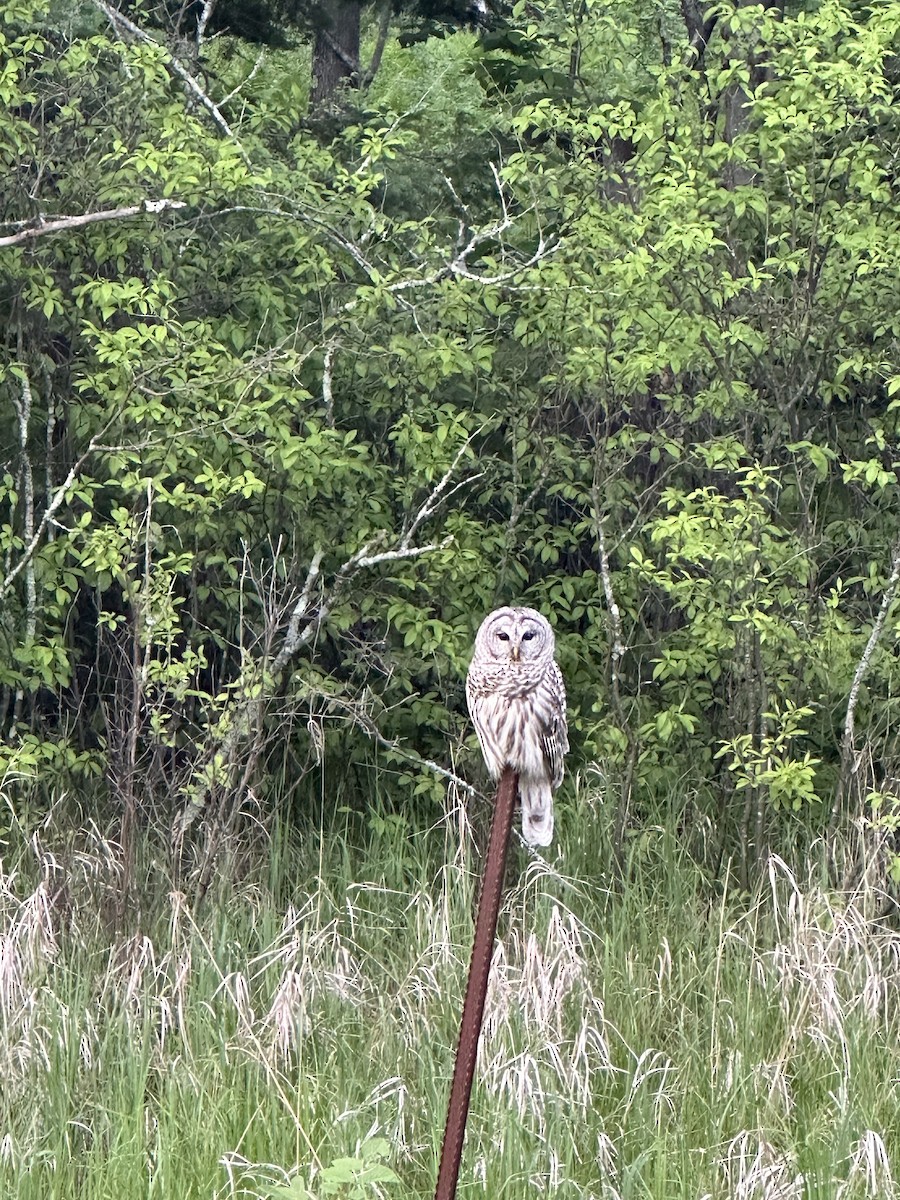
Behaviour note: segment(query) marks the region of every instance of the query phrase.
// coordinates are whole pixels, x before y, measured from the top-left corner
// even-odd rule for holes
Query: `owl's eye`
[[[499,639],[505,641],[509,641],[509,634],[501,631],[498,634]]]
[[[536,635],[536,631],[532,630],[528,630],[523,634],[522,639],[524,641],[529,641],[533,639]]]

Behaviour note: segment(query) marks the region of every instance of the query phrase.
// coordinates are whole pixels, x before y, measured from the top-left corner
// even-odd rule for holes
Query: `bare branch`
[[[524,513],[528,511],[545,484],[549,474],[550,467],[546,462],[540,470],[537,480],[524,500],[516,499],[512,506],[506,532],[507,538],[511,539]]]
[[[261,68],[265,60],[265,53],[260,53],[246,78],[224,97],[219,102],[219,107],[222,108],[237,96],[239,95],[242,90],[257,74]]]
[[[360,65],[358,60],[347,54],[343,47],[337,42],[328,29],[323,28],[318,31],[322,36],[335,56],[346,66],[353,76],[358,76]]]
[[[320,548],[315,553],[308,568],[307,577],[300,597],[291,615],[283,644],[272,665],[272,671],[277,676],[303,643],[300,627],[307,613],[313,589],[320,574],[323,552]]]
[[[197,23],[196,42],[197,54],[199,55],[205,36],[206,29],[209,21],[216,6],[217,0],[204,0],[203,6]]]
[[[422,757],[413,751],[407,749],[395,740],[386,738],[378,729],[374,722],[369,718],[359,717],[358,721],[370,737],[382,746],[421,768],[426,769],[450,781],[470,795],[477,795],[477,789],[450,770],[431,760]]]
[[[208,764],[216,758],[220,777],[230,780],[227,789],[233,807],[236,796],[244,785],[236,783],[245,748],[259,733],[265,705],[272,694],[273,686],[299,652],[314,640],[329,616],[361,571],[389,562],[412,560],[446,547],[452,543],[452,536],[424,545],[411,545],[413,536],[425,520],[433,516],[438,507],[471,479],[450,488],[450,480],[468,445],[468,440],[458,451],[450,467],[419,507],[405,532],[395,535],[395,543],[385,548],[386,533],[370,539],[346,560],[333,575],[329,584],[322,584],[318,604],[313,604],[313,596],[319,589],[324,550],[317,549],[309,565],[301,594],[291,612],[281,647],[269,662],[265,651],[259,661],[246,663],[225,712],[211,733],[203,754]],[[188,801],[174,827],[173,835],[177,845],[192,823],[200,816],[217,786],[212,775],[197,769],[191,784],[186,790]],[[430,768],[455,779],[435,762],[415,759]],[[367,727],[368,718],[356,712],[353,717]],[[277,618],[269,623],[273,630],[277,624]],[[249,778],[246,768],[241,778]]]
[[[444,475],[420,507],[413,520],[403,535],[400,545],[403,549],[408,547],[414,535],[423,522],[429,518],[442,501],[443,494],[454,474],[462,458],[472,442],[471,435],[460,447]],[[448,494],[447,498],[460,488],[469,484],[476,479],[482,477],[483,472],[459,482]]]
[[[354,557],[354,565],[356,569],[366,569],[385,562],[405,560],[415,558],[448,547],[454,540],[451,534],[438,543],[432,543],[425,546],[415,547],[398,548],[375,554],[369,554],[358,558]]]
[[[831,831],[835,830],[840,813],[840,808],[851,779],[858,769],[860,759],[855,754],[855,713],[863,680],[869,669],[874,652],[881,637],[889,611],[896,598],[900,581],[900,540],[893,547],[890,578],[883,594],[879,611],[862,655],[856,667],[849,694],[841,743],[841,774],[832,812]]]
[[[21,399],[13,397],[18,420],[21,463],[21,476],[24,505],[23,518],[23,534],[26,544],[30,544],[34,536],[34,485],[31,461],[28,449],[29,428],[33,403],[30,380],[24,372],[21,379]],[[33,641],[36,629],[36,585],[33,558],[28,558],[25,568],[25,589],[26,597],[25,620],[25,642]]]
[[[890,576],[882,598],[880,609],[864,651],[856,668],[848,699],[842,745],[852,746],[855,729],[855,710],[857,705],[859,692],[863,679],[867,672],[874,652],[881,635],[889,610],[896,596],[900,579],[900,541],[893,550]]]
[[[237,137],[219,108],[201,87],[195,78],[171,52],[166,50],[167,56],[172,69],[183,81],[188,89],[208,112],[222,131],[237,147],[246,163],[248,160]],[[110,21],[113,25],[137,38],[146,44],[166,49],[158,42],[122,13],[102,0],[93,0],[94,4]]]
[[[718,20],[718,14],[712,10],[704,12],[705,5],[700,5],[696,0],[681,0],[682,14],[689,40],[689,45],[683,56],[683,65],[690,68],[701,68],[707,46]]]
[[[539,234],[537,246],[527,259],[511,262],[508,268],[493,275],[481,274],[470,266],[469,260],[481,247],[498,241],[521,218],[510,215],[501,189],[502,219],[485,228],[470,230],[461,220],[455,246],[446,251],[442,262],[432,270],[388,284],[384,291],[399,297],[404,292],[425,288],[452,277],[466,279],[483,286],[497,286],[511,282],[557,250],[559,244]],[[277,202],[271,205],[236,205],[199,215],[198,220],[209,220],[232,213],[245,212],[276,217],[307,224],[319,230],[335,245],[349,255],[368,279],[373,282],[381,276],[375,263],[369,259],[361,246],[315,212],[280,207]],[[341,311],[349,312],[356,308],[358,300],[354,299],[343,305]]]
[[[157,214],[168,209],[182,209],[188,206],[185,202],[167,199],[153,200],[146,199],[138,204],[114,209],[76,215],[58,217],[48,220],[41,216],[37,218],[38,224],[22,229],[17,233],[0,237],[0,247],[22,243],[45,235],[76,228],[99,222],[129,218],[144,213]]]
[[[384,0],[380,14],[377,38],[370,65],[362,75],[360,85],[363,89],[367,88],[373,81],[379,69],[381,62],[389,31],[392,12],[392,6],[390,0]]]
[[[491,168],[494,177],[502,213],[501,219],[487,228],[471,230],[467,243],[465,223],[460,222],[455,253],[449,256],[444,264],[428,275],[417,279],[404,280],[390,286],[387,290],[395,294],[408,289],[429,285],[451,276],[467,279],[488,286],[496,286],[510,281],[542,260],[556,249],[557,245],[545,240],[543,233],[539,233],[537,247],[527,260],[516,262],[507,269],[495,275],[479,274],[470,267],[468,259],[484,245],[502,240],[503,234],[515,225],[516,218],[510,214],[503,184],[496,165],[492,163]],[[454,198],[458,199],[450,181],[446,180]]]
[[[592,488],[592,504],[598,548],[599,569],[609,618],[611,651],[610,672],[612,692],[617,713],[621,714],[621,703],[619,689],[619,665],[626,650],[621,615],[613,590],[598,489],[596,483]]]
[[[84,452],[72,467],[42,515],[41,520],[15,566],[8,571],[5,577],[0,583],[0,601],[4,598],[14,582],[31,561],[39,546],[44,533],[57,512],[64,502],[75,483],[82,468],[90,456],[98,449],[103,449],[100,442],[100,435],[96,435],[90,442]]]
[[[498,169],[495,163],[491,162],[490,167],[495,183],[503,214],[502,228],[508,228],[512,223],[509,213],[502,181],[500,177]]]
[[[336,349],[336,342],[332,338],[327,344],[324,357],[322,379],[322,394],[326,417],[326,423],[330,429],[334,427],[334,406],[332,385],[333,381],[333,362]]]
[[[324,551],[318,548],[311,561],[300,597],[292,612],[282,646],[272,661],[269,670],[276,679],[301,649],[312,641],[352,581],[359,572],[387,562],[410,560],[448,547],[454,539],[449,535],[441,541],[419,546],[411,545],[413,536],[424,521],[434,515],[438,505],[480,476],[470,477],[448,490],[448,484],[471,439],[467,439],[456,455],[451,465],[420,506],[411,523],[394,547],[379,549],[384,543],[384,536],[370,539],[345,561],[332,578],[331,587],[323,591],[322,599],[314,612],[310,613],[310,601],[320,575]]]

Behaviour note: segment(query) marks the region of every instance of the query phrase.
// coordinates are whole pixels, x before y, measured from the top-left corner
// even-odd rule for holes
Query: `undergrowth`
[[[0,1194],[27,1200],[100,1200],[117,1196],[215,1200],[432,1195],[470,942],[479,862],[462,808],[450,804],[442,819],[418,825],[379,810],[359,829],[352,813],[326,810],[317,826],[280,826],[257,861],[225,871],[199,911],[166,881],[148,834],[140,858],[147,883],[126,929],[114,927],[117,847],[95,827],[72,833],[61,806],[26,840],[8,839],[0,873]],[[709,886],[680,845],[675,815],[634,839],[625,886],[610,887],[609,821],[596,795],[584,788],[559,818],[559,843],[545,860],[513,847],[458,1194],[512,1200],[536,1195],[587,1200],[702,1198],[892,1197],[900,1152],[898,1076],[900,935],[868,918],[854,898],[830,895],[776,856],[755,896]]]

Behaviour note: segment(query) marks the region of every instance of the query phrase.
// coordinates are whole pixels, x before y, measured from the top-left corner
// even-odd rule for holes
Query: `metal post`
[[[454,1200],[457,1184],[494,943],[518,777],[508,766],[501,777],[497,791],[475,928],[472,953],[465,996],[439,1169],[434,1200]]]

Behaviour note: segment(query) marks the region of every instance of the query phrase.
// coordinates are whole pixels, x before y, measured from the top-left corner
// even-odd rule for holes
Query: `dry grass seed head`
[[[815,887],[802,891],[792,871],[775,855],[769,861],[769,881],[778,942],[769,955],[762,956],[771,966],[778,986],[782,1010],[798,1036],[802,1031],[823,1045],[836,1039],[846,1057],[846,1022],[851,1017],[874,1022],[886,1019],[888,997],[900,982],[900,935],[890,930],[873,928],[870,920],[851,901],[840,908]]]
[[[287,968],[281,978],[269,1011],[264,1022],[271,1032],[270,1046],[274,1060],[287,1060],[295,1053],[303,1039],[308,1035],[310,1026],[306,1010],[306,999],[302,972]]]
[[[858,1190],[858,1185],[862,1186],[864,1195],[879,1200],[895,1200],[897,1193],[886,1147],[880,1135],[868,1129],[857,1143],[851,1156],[847,1178],[837,1189],[836,1200],[841,1200]]]
[[[745,1130],[738,1134],[728,1145],[719,1163],[727,1185],[729,1200],[802,1200],[804,1193],[804,1180],[785,1155],[780,1154],[759,1130]]]
[[[45,1071],[49,1070],[51,1033],[44,1023],[40,1000],[43,984],[48,968],[57,958],[59,949],[48,888],[45,880],[22,901],[15,893],[15,876],[2,873],[0,877],[0,919],[3,931],[0,935],[0,1068],[7,1093],[24,1080],[26,1072],[35,1064]]]
[[[533,933],[523,936],[516,930],[496,947],[489,986],[482,1049],[482,1071],[486,1086],[495,1095],[506,1095],[520,1117],[530,1113],[542,1129],[548,1093],[563,1097],[567,1106],[585,1110],[591,1106],[595,1072],[610,1069],[611,1061],[602,1001],[593,990],[586,966],[585,934],[576,917],[555,905],[543,940]]]
[[[231,971],[223,977],[214,994],[214,998],[222,994],[229,1002],[237,1023],[236,1033],[239,1039],[248,1039],[255,1044],[256,1038],[255,1026],[256,1018],[251,1001],[251,993],[246,973],[242,971]]]
[[[33,987],[45,975],[48,965],[56,959],[59,947],[46,883],[42,882],[28,897],[19,902],[12,890],[12,879],[6,877],[1,886],[2,906],[0,914],[5,929],[0,936],[0,1011],[8,1019],[21,1004]]]
[[[337,1122],[358,1122],[375,1112],[370,1125],[361,1140],[362,1144],[378,1136],[387,1140],[395,1153],[404,1157],[423,1157],[429,1154],[433,1146],[434,1113],[422,1112],[421,1105],[409,1104],[410,1090],[404,1079],[399,1076],[392,1076],[375,1085],[361,1104],[347,1108],[337,1116]],[[420,1126],[421,1134],[416,1136]]]
[[[627,1120],[632,1109],[646,1091],[651,1097],[655,1124],[658,1128],[662,1124],[664,1108],[670,1115],[675,1113],[675,1104],[669,1089],[669,1084],[675,1073],[674,1064],[662,1051],[649,1048],[637,1056],[630,1082],[622,1117],[623,1122]]]
[[[309,932],[300,928],[302,914],[292,908],[286,915],[277,942],[250,961],[250,979],[258,991],[275,967],[279,972],[273,982],[272,997],[262,1024],[259,1043],[266,1045],[271,1059],[288,1061],[298,1050],[301,1042],[312,1031],[314,1015],[328,996],[355,1009],[363,1007],[372,990],[358,960],[341,936],[336,921]],[[241,1004],[245,1022],[253,1016],[250,1006],[250,986],[245,978],[246,993],[234,998]]]

